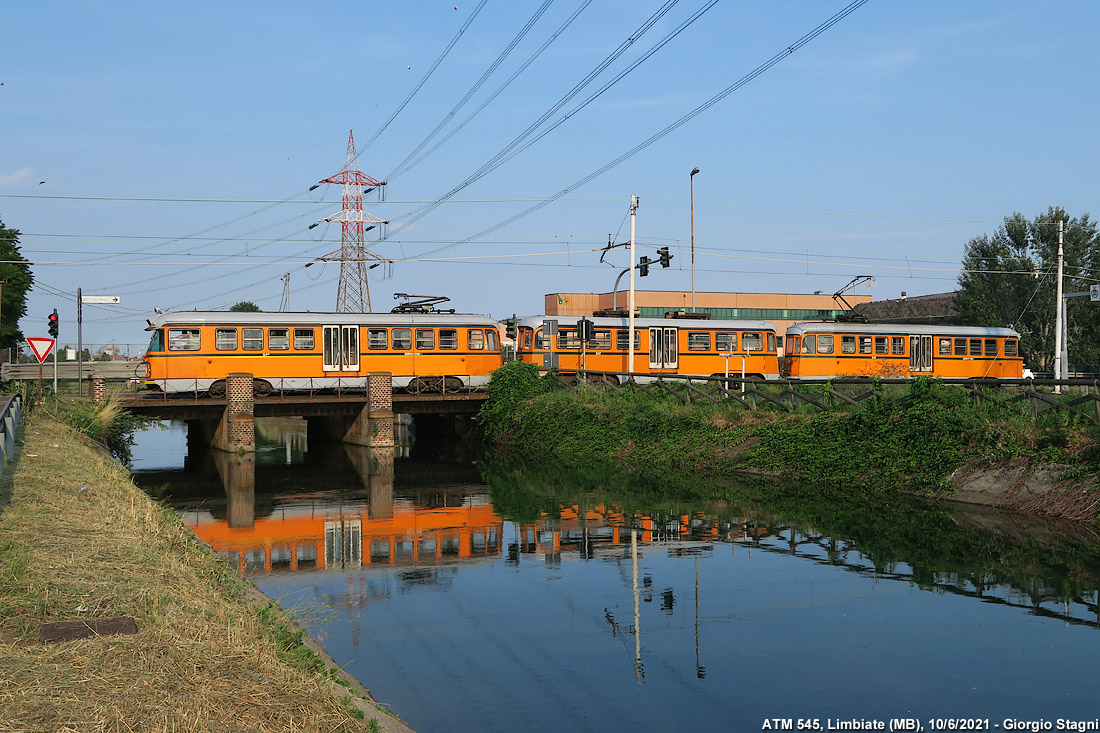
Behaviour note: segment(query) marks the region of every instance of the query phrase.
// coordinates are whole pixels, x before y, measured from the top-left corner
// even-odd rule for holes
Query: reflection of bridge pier
[[[222,451],[212,451],[214,461],[225,491],[227,502],[227,525],[232,528],[246,528],[254,526],[255,518],[255,481],[256,465],[254,453],[235,454]]]

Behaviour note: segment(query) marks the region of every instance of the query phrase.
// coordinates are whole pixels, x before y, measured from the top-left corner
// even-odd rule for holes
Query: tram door
[[[649,332],[649,365],[651,369],[678,369],[677,327],[650,327]]]
[[[328,371],[347,371],[358,372],[360,368],[359,349],[359,327],[355,325],[343,325],[339,326],[323,326],[323,370]]]
[[[910,337],[910,372],[915,373],[932,372],[932,357],[933,353],[932,344],[933,337],[930,335],[915,335]]]

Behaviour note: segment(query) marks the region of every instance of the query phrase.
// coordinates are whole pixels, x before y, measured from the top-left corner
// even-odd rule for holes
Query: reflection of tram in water
[[[658,375],[677,374],[722,377],[726,372],[758,379],[777,379],[779,371],[775,326],[769,322],[749,320],[717,320],[669,317],[665,318],[635,318],[633,344],[635,377],[639,381],[647,381]],[[517,325],[517,359],[542,366],[558,368],[565,376],[580,369],[610,373],[602,378],[619,383],[625,382],[629,373],[628,318],[596,316],[583,319],[592,324],[592,334],[584,344],[578,336],[578,321],[562,321],[541,315],[521,319]]]
[[[422,509],[397,499],[389,516],[374,516],[367,505],[354,506],[304,501],[279,508],[272,516],[257,518],[250,527],[232,527],[204,512],[184,511],[182,517],[185,525],[218,553],[246,572],[271,572],[358,568],[373,564],[398,565],[440,565],[483,557],[497,557],[501,550],[503,522],[486,499],[470,496],[462,506]]]
[[[227,373],[252,373],[257,396],[284,390],[363,389],[369,372],[391,372],[394,386],[413,392],[443,392],[485,387],[491,372],[502,364],[497,322],[488,317],[441,311],[411,309],[407,312],[358,314],[346,313],[183,312],[163,314],[148,322],[152,337],[144,361],[147,368],[146,387],[166,392],[207,392],[213,396],[224,396]]]

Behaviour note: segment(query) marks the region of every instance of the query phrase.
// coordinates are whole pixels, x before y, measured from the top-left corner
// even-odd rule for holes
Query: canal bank
[[[133,484],[126,469],[74,431],[40,411],[29,410],[17,466],[0,492],[0,642],[5,647],[0,665],[0,709],[5,710],[1,727],[22,730],[206,730],[210,731],[361,730],[408,731],[407,727],[370,699],[368,691],[346,675],[282,611],[184,528],[173,512],[160,506]],[[71,639],[93,629],[100,633]]]
[[[768,476],[810,489],[875,494],[913,494],[991,506],[1037,515],[1091,521],[1100,513],[1100,444],[1096,422],[1070,410],[1050,410],[1034,415],[1008,409],[993,400],[975,400],[968,391],[927,379],[864,399],[860,404],[816,408],[751,410],[732,400],[695,399],[685,404],[672,388],[650,392],[636,388],[581,387],[565,389],[529,364],[513,364],[495,372],[481,416],[488,442],[507,455],[565,461],[574,465],[612,465],[652,477],[682,473],[721,478],[735,475]]]

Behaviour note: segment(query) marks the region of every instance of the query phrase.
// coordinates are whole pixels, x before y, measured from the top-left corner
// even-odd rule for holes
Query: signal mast
[[[366,248],[364,242],[364,233],[378,227],[381,240],[384,236],[384,228],[389,223],[363,211],[363,194],[378,190],[380,198],[386,184],[361,172],[358,166],[353,133],[349,130],[345,169],[341,172],[320,181],[318,183],[339,183],[342,188],[342,208],[337,214],[321,219],[310,228],[324,221],[341,223],[341,249],[317,259],[324,261],[337,260],[341,263],[336,306],[336,312],[370,312],[372,308],[370,299],[368,271],[384,263],[389,269],[393,263]]]

